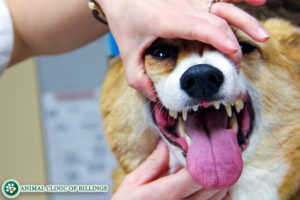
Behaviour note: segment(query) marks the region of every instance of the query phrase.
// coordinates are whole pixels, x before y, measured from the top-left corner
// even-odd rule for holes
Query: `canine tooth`
[[[187,118],[187,111],[183,110],[182,113],[182,115],[184,122]]]
[[[187,135],[186,134],[185,138],[187,142],[188,146],[189,148],[191,144],[191,140],[189,136]]]
[[[229,117],[233,116],[232,115],[231,105],[229,104],[227,104],[225,105],[226,111]]]
[[[213,104],[216,109],[218,109],[220,108],[220,102],[216,102],[214,103]]]
[[[183,118],[179,118],[179,123],[178,127],[179,133],[181,137],[186,137],[186,131],[185,133],[184,123],[182,119]]]
[[[194,105],[192,108],[194,112],[195,110],[195,113],[198,109],[199,105]]]
[[[240,99],[235,102],[235,107],[238,113],[242,110],[244,106],[244,102]]]
[[[235,102],[233,101],[231,101],[229,102],[231,106],[234,106]]]
[[[178,115],[179,114],[175,111],[169,110],[169,115],[174,118],[177,119]]]
[[[230,130],[231,128],[236,134],[238,131],[238,124],[237,120],[236,115],[237,114],[233,113],[231,119],[230,117],[229,126]]]

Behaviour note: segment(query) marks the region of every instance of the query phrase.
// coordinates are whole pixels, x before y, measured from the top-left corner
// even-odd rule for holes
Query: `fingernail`
[[[259,26],[258,31],[259,35],[264,38],[268,38],[271,36],[269,34],[264,28],[260,27]]]
[[[234,49],[232,50],[238,51],[238,47],[236,46],[235,42],[231,41],[233,40],[227,39],[227,41],[226,41],[229,48]]]

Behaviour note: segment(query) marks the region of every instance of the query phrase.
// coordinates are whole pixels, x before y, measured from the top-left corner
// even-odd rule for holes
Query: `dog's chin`
[[[186,108],[181,112],[176,112],[170,111],[160,103],[151,103],[152,117],[162,136],[172,145],[182,150],[182,154],[186,161],[185,165],[197,183],[206,188],[211,188],[216,189],[227,188],[231,186],[237,181],[241,174],[243,169],[242,152],[247,148],[253,127],[254,117],[254,111],[250,97],[247,92],[241,99],[235,101],[225,102],[215,102],[195,105],[188,109]]]

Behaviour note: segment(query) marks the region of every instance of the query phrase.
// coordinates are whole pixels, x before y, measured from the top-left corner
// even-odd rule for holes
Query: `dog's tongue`
[[[185,123],[185,128],[187,133],[191,139],[191,145],[188,150],[187,157],[187,168],[197,183],[206,188],[224,188],[229,187],[237,181],[241,174],[243,166],[241,151],[238,144],[236,134],[231,130],[227,128],[228,117],[224,108],[217,111],[210,111],[201,119],[195,114],[190,115]]]

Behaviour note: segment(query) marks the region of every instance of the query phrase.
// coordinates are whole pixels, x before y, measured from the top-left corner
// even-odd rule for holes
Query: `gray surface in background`
[[[45,136],[45,144],[48,169],[48,176],[49,184],[61,184],[60,181],[63,180],[68,182],[68,180],[61,178],[58,172],[63,167],[58,165],[62,160],[60,155],[56,155],[56,148],[64,146],[68,142],[54,145],[50,141],[55,139],[56,132],[49,131],[49,123],[52,124],[51,119],[47,117],[47,109],[50,109],[45,100],[45,96],[50,93],[66,93],[70,92],[98,90],[101,86],[102,81],[106,73],[108,65],[107,60],[109,53],[109,44],[107,35],[106,36],[82,48],[66,54],[55,56],[42,56],[37,59],[41,101],[41,110],[43,118],[43,128]],[[50,195],[50,200],[77,200],[81,199],[92,200],[109,199],[110,194],[76,194],[63,193]],[[88,139],[86,141],[76,138],[75,136],[68,139],[69,144],[71,142],[73,147],[68,148],[70,149],[88,149],[91,148],[91,143],[92,137],[82,131],[78,130]],[[92,159],[97,160],[108,166],[116,164],[110,153],[106,153],[107,161],[97,159],[97,156],[87,155]],[[90,103],[83,103],[79,105],[83,108],[94,106],[94,110],[98,112],[97,99],[95,105]],[[102,126],[101,119],[96,113],[96,117],[89,118],[89,121],[94,120],[97,125]],[[94,176],[92,171],[89,175],[93,176],[99,180],[99,184],[112,184],[110,183],[101,182],[102,174],[99,179],[99,174]],[[96,133],[100,137],[102,133],[95,129],[90,131],[90,135]],[[94,181],[85,176],[84,181],[86,183],[94,184]],[[100,147],[107,148],[104,141],[95,143]],[[75,124],[74,129],[78,123],[75,117],[68,120]],[[69,109],[62,104],[57,107],[62,110]],[[109,178],[110,174],[105,175]],[[64,154],[69,152],[60,152]],[[61,123],[65,123],[65,121],[61,121]],[[110,152],[108,150],[104,152]],[[76,181],[74,184],[78,184]]]
[[[109,53],[109,46],[107,37],[105,36],[94,42],[84,47],[79,49],[72,52],[61,55],[55,56],[42,56],[37,59],[38,70],[40,87],[40,91],[43,92],[48,91],[52,92],[56,92],[91,89],[94,88],[99,87],[102,81],[107,69],[107,60]]]

